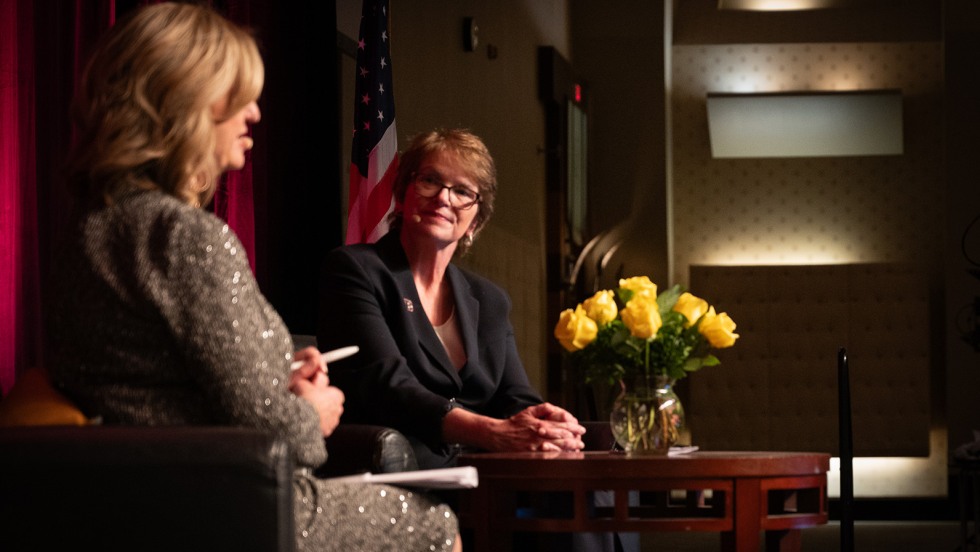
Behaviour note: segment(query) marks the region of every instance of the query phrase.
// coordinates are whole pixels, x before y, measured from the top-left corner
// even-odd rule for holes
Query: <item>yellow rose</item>
[[[565,349],[572,352],[585,348],[596,338],[598,328],[595,321],[588,316],[580,304],[575,310],[567,309],[562,312],[554,331],[554,335]]]
[[[654,337],[661,326],[662,321],[655,298],[651,299],[647,294],[637,294],[629,301],[621,312],[622,321],[630,331],[631,335],[641,339],[648,339]]]
[[[690,293],[684,292],[678,299],[673,308],[673,310],[682,314],[687,318],[686,326],[690,326],[696,322],[699,318],[707,312],[709,307],[708,303],[704,300],[695,296]]]
[[[633,292],[634,296],[646,295],[653,299],[656,299],[657,293],[657,286],[646,276],[641,276],[618,280],[620,288],[624,288]]]
[[[600,326],[607,324],[616,318],[618,311],[613,292],[608,290],[598,292],[592,297],[584,301],[582,305],[588,316]]]
[[[716,314],[714,307],[710,307],[699,325],[699,332],[706,338],[710,345],[716,348],[725,348],[733,346],[739,335],[734,333],[736,326],[734,322],[726,313]]]

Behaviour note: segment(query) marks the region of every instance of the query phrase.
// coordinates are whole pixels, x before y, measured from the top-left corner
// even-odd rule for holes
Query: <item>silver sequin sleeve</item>
[[[57,383],[92,416],[101,416],[107,423],[164,424],[226,424],[266,429],[286,437],[302,466],[320,465],[327,456],[314,408],[288,391],[288,372],[292,357],[292,340],[284,323],[259,290],[240,241],[224,222],[203,210],[192,207],[160,192],[143,192],[86,216],[79,228],[77,245],[67,250],[60,274],[51,332],[57,342],[50,370]]]

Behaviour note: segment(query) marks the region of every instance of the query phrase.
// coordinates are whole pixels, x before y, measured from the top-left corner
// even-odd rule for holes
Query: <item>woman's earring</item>
[[[473,235],[468,233],[469,234],[464,235],[463,239],[463,243],[466,248],[471,247],[473,243]]]

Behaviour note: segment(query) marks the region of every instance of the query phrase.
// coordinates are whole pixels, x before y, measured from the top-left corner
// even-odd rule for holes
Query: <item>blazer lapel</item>
[[[396,234],[394,239],[390,239],[390,234],[379,240],[379,244],[387,250],[388,266],[401,294],[401,305],[398,307],[403,317],[407,319],[414,330],[420,345],[433,365],[453,381],[461,389],[462,382],[445,349],[428,319],[420,301],[413,277],[406,257]]]
[[[453,290],[456,310],[456,319],[460,329],[467,357],[467,361],[462,370],[466,370],[478,363],[477,322],[480,315],[480,305],[463,273],[455,266],[451,264],[448,268],[447,274]]]

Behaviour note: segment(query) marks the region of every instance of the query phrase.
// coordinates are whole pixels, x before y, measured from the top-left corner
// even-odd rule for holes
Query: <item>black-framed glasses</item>
[[[460,209],[467,209],[479,202],[481,197],[479,193],[462,184],[447,185],[438,175],[429,173],[424,173],[416,176],[413,181],[416,191],[421,197],[432,198],[440,194],[443,189],[449,189],[450,204],[452,207]]]

